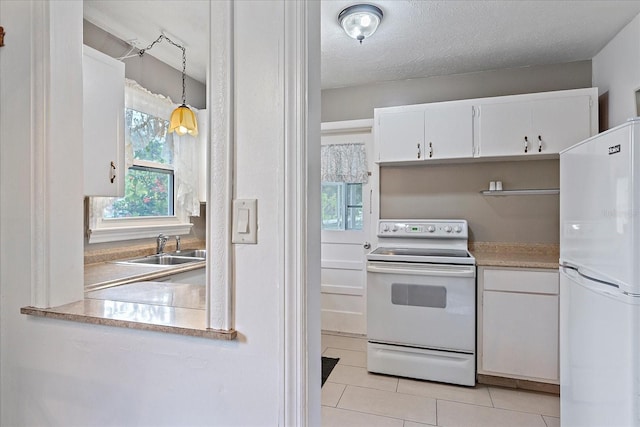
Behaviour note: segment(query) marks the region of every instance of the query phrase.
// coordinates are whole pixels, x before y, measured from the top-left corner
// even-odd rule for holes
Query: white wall
[[[238,95],[235,123],[238,129],[237,166],[238,195],[259,198],[260,229],[258,246],[239,248],[234,303],[238,341],[226,342],[30,317],[19,314],[19,308],[30,304],[33,283],[31,241],[33,232],[32,191],[37,165],[31,165],[30,129],[32,110],[29,100],[32,34],[38,34],[38,27],[29,22],[33,5],[41,2],[0,1],[0,16],[12,25],[4,25],[11,37],[5,40],[11,46],[0,49],[1,99],[0,202],[0,425],[123,425],[151,426],[176,425],[282,425],[283,391],[283,285],[276,278],[282,276],[282,250],[276,250],[282,242],[281,218],[284,206],[273,194],[283,194],[282,170],[284,165],[283,113],[290,100],[285,97],[281,72],[286,61],[282,52],[285,36],[285,0],[236,3],[237,79]],[[308,393],[312,414],[319,414],[319,375],[309,383],[318,390]],[[319,320],[308,325],[318,331],[310,341],[319,354]],[[62,4],[82,3],[55,1],[48,6],[56,10]],[[79,20],[68,28],[81,34],[81,24]],[[60,251],[64,251],[66,241],[57,242]],[[62,159],[59,174],[67,170]],[[69,24],[60,18],[55,25]],[[310,367],[310,374],[317,375],[317,369]],[[70,104],[69,113],[79,112]],[[314,15],[319,21],[319,9]]]
[[[611,40],[592,60],[593,72],[593,86],[598,87],[600,96],[608,91],[608,127],[611,128],[625,122],[628,118],[637,116],[635,92],[640,88],[640,15],[638,15]]]

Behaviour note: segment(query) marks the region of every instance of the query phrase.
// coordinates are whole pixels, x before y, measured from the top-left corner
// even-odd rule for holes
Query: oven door
[[[467,265],[447,265],[383,262],[369,261],[367,265],[367,335],[369,341],[471,353],[475,353],[476,308],[476,267]]]

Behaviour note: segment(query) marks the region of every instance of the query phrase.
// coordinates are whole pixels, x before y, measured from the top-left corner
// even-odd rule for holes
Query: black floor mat
[[[334,358],[322,357],[322,385],[323,385],[338,362],[340,358]]]

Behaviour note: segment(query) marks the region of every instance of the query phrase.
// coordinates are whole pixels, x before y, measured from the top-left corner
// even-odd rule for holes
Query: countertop
[[[111,261],[101,263],[85,265],[84,277],[85,291],[91,291],[121,285],[132,282],[151,281],[170,275],[202,268],[206,267],[206,261],[170,266],[144,265],[121,264]]]
[[[153,281],[165,276],[206,267],[206,261],[172,266],[121,264],[114,262],[114,258],[128,259],[149,254],[148,248],[131,248],[124,252],[120,250],[97,251],[89,256],[85,256],[85,260],[103,261],[85,264],[85,296],[83,300],[52,308],[22,307],[21,313],[34,316],[102,325],[177,334],[211,339],[234,340],[238,334],[235,330],[215,330],[206,327],[206,290],[204,286],[190,284],[159,282]]]
[[[476,266],[508,267],[523,268],[559,269],[559,245],[555,244],[539,244],[494,242],[469,242],[469,250],[476,259]]]

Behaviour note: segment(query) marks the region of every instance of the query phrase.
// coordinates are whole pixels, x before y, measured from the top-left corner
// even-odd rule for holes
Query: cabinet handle
[[[538,135],[538,139],[539,143],[538,152],[542,152],[542,139],[540,135]]]
[[[528,151],[528,138],[526,135],[524,138],[524,153],[527,153]]]
[[[420,159],[421,157],[421,145],[419,142],[417,145],[417,159]]]
[[[110,182],[113,183],[116,177],[116,172],[115,174],[116,167],[114,162],[112,160],[110,164],[111,166],[111,173]]]
[[[433,147],[431,141],[429,144],[429,157],[432,158],[433,156]]]

